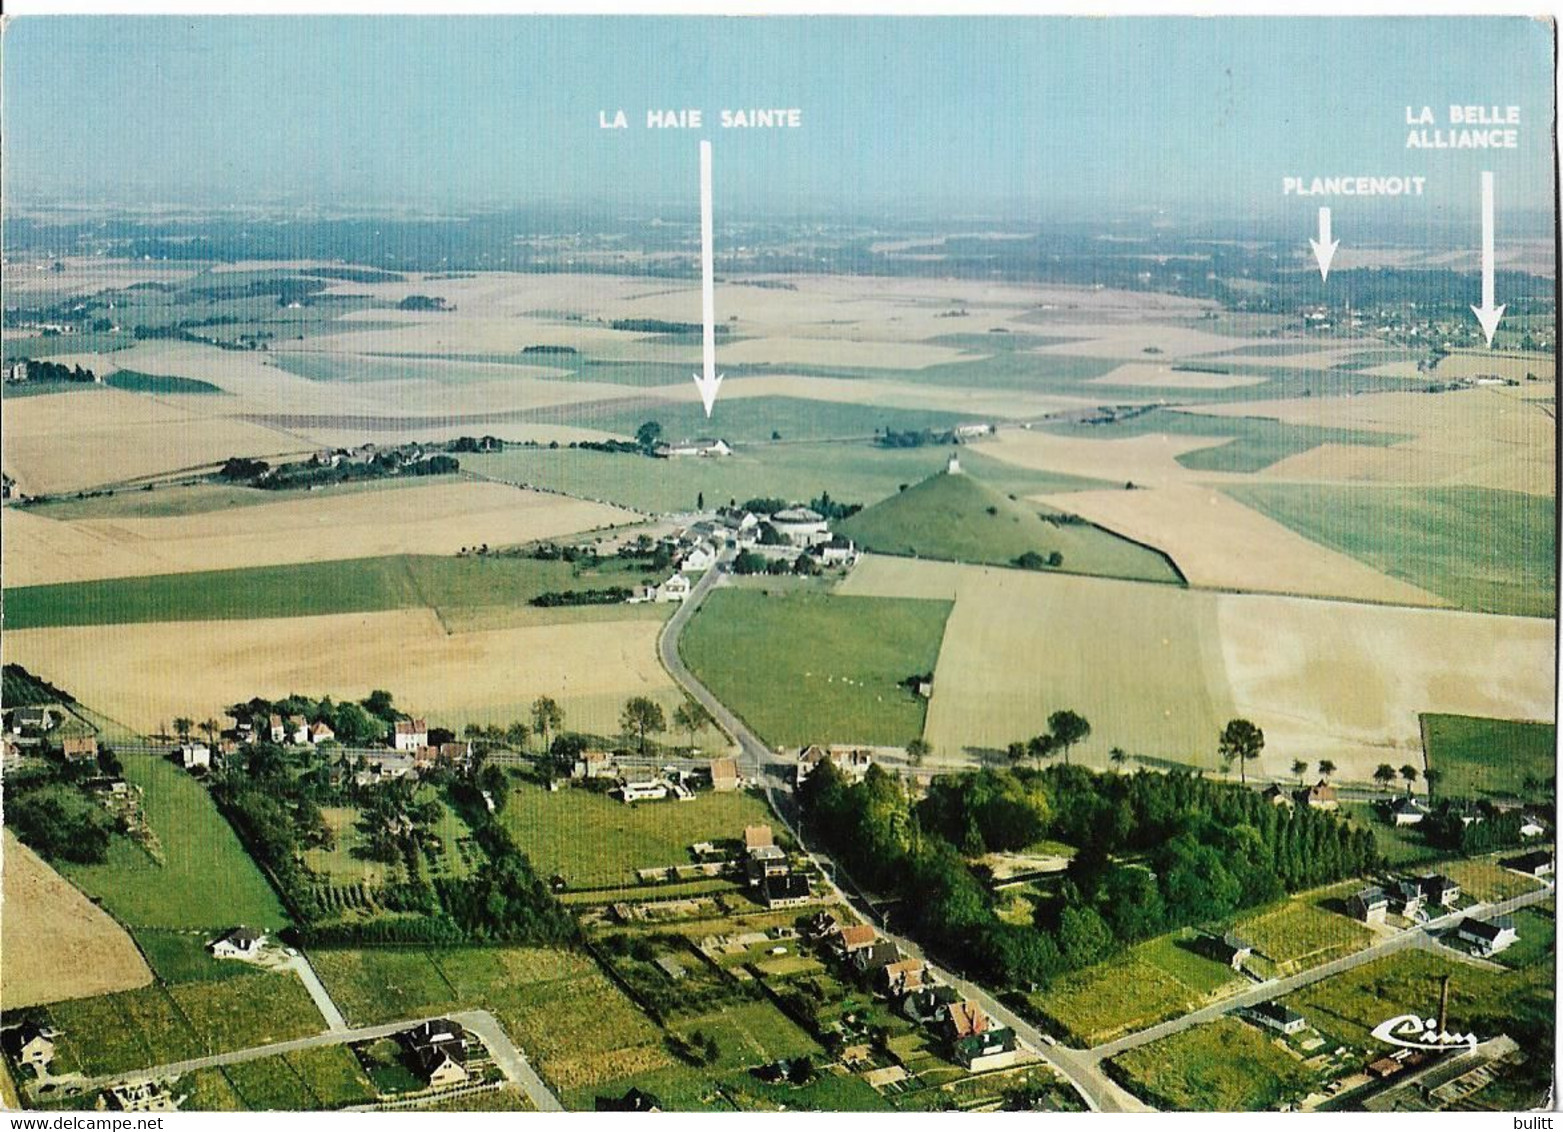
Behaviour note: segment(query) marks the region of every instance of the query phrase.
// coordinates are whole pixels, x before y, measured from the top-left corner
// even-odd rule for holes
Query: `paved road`
[[[1401,931],[1363,950],[1286,978],[1269,980],[1222,1001],[1107,1043],[1077,1053],[1086,1062],[1097,1063],[1133,1048],[1153,1042],[1243,1008],[1286,995],[1308,985],[1410,948],[1447,952],[1446,948],[1432,937],[1432,932],[1452,927],[1468,915],[1487,917],[1505,914],[1552,897],[1554,889],[1550,886],[1492,905],[1480,905],[1440,917],[1416,928]],[[1390,1003],[1385,1008],[1392,1009],[1402,1005]]]
[[[198,1070],[242,1063],[267,1057],[310,1049],[389,1037],[430,1019],[415,1018],[372,1026],[326,1031],[316,1035],[197,1058],[109,1076],[79,1080],[83,1088],[102,1089],[114,1084],[178,1077]],[[451,1018],[479,1037],[490,1052],[495,1063],[511,1082],[525,1091],[539,1111],[563,1112],[563,1107],[511,1041],[497,1020],[487,1010],[472,1010],[437,1016]]]
[[[719,568],[708,570],[663,629],[658,645],[662,663],[685,691],[702,704],[738,747],[741,775],[762,787],[774,812],[801,847],[809,851],[795,820],[796,810],[789,780],[794,763],[763,743],[687,669],[678,653],[677,640],[707,594],[729,577]],[[1149,1111],[1148,1107],[1105,1076],[1096,1062],[1084,1056],[1084,1052],[1056,1047],[1045,1041],[1041,1032],[996,1000],[990,993],[929,963],[934,974],[980,1004],[988,1014],[1014,1029],[1020,1038],[1067,1079],[1093,1111]],[[916,944],[887,930],[881,917],[861,891],[848,892],[833,879],[837,871],[833,865],[822,872],[842,902],[853,904],[888,939],[896,943],[904,953],[928,960]],[[829,862],[829,858],[810,851],[816,862]]]
[[[303,983],[315,1004],[327,1023],[328,1032],[343,1032],[349,1029],[348,1024],[305,955],[299,954],[291,957],[280,969],[294,971]]]

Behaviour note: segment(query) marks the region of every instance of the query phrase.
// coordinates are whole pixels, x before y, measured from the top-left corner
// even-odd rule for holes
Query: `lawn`
[[[437,1013],[458,1005],[457,996],[427,952],[413,949],[322,949],[310,951],[309,960],[334,1001],[352,1026],[362,1026]]]
[[[1181,931],[1161,936],[1137,946],[1134,950],[1138,957],[1158,967],[1195,991],[1208,995],[1244,979],[1228,966],[1199,954],[1190,945],[1195,933],[1189,931]]]
[[[330,1045],[232,1064],[221,1070],[245,1109],[252,1111],[317,1111],[370,1102],[376,1099],[377,1092],[355,1056],[345,1045]]]
[[[395,556],[112,579],[11,588],[4,591],[8,628],[19,629],[59,626],[294,617],[428,607],[439,613],[469,614],[481,609],[524,607],[540,593],[634,585],[647,577],[643,563],[608,563],[595,570],[579,570],[570,563],[518,557]]]
[[[700,792],[693,801],[650,801],[626,805],[605,795],[575,788],[553,792],[524,783],[513,791],[499,817],[542,876],[562,875],[573,890],[637,884],[636,869],[691,863],[690,847],[696,842],[743,838],[744,826],[774,822],[764,801],[745,792]],[[674,894],[676,886],[640,886],[641,895]]]
[[[130,928],[227,928],[240,924],[272,930],[286,924],[286,915],[273,891],[203,787],[171,762],[154,756],[126,755],[123,759],[125,779],[143,788],[143,807],[148,824],[157,834],[162,863],[155,862],[139,845],[119,836],[111,841],[108,863],[97,865],[61,865],[64,874]]]
[[[848,597],[804,589],[727,588],[710,593],[679,641],[682,657],[703,683],[769,743],[783,745],[842,742],[901,745],[922,735],[926,703],[902,685],[909,677],[934,671],[951,602],[915,599]]]
[[[1439,772],[1438,793],[1454,797],[1516,797],[1535,802],[1545,801],[1545,795],[1535,787],[1556,777],[1556,726],[1552,724],[1426,713],[1420,716],[1427,765]],[[1527,780],[1535,780],[1527,791]]]
[[[1341,811],[1349,817],[1355,825],[1372,830],[1377,848],[1391,867],[1402,868],[1426,864],[1436,860],[1442,855],[1439,850],[1428,845],[1416,826],[1396,826],[1384,820],[1381,812],[1370,802],[1346,802],[1341,804]]]
[[[60,1040],[68,1065],[78,1066],[87,1076],[99,1076],[306,1036],[321,1031],[325,1025],[302,983],[292,974],[255,973],[237,978],[164,987],[154,986],[118,994],[63,1002],[49,1007],[50,1019],[63,1036]]]
[[[942,469],[950,449],[939,447],[892,449],[856,441],[852,443],[771,443],[739,447],[733,456],[717,459],[649,460],[643,457],[564,448],[513,448],[501,454],[462,455],[463,468],[498,478],[653,512],[684,511],[694,508],[702,496],[708,506],[766,496],[806,503],[826,492],[835,500],[866,505],[896,494],[901,485],[915,483]],[[1025,496],[1111,486],[1105,482],[1020,468],[989,458],[969,447],[961,449],[962,465],[1003,492]]]
[[[1556,924],[1554,904],[1548,904],[1522,909],[1512,915],[1518,937],[1517,941],[1500,954],[1499,962],[1515,970],[1536,965],[1550,970],[1554,964]]]
[[[1044,990],[1027,996],[1030,1003],[1060,1036],[1072,1044],[1097,1045],[1128,1032],[1136,1031],[1181,1013],[1198,1003],[1204,995],[1149,959],[1139,956],[1136,949],[1113,959],[1059,978]]]
[[[1226,487],[1231,496],[1319,543],[1356,558],[1389,575],[1425,588],[1462,608],[1474,611],[1551,617],[1556,611],[1554,500],[1522,493],[1474,487],[1403,487],[1255,484]]]
[[[717,1041],[717,1058],[711,1067],[715,1071],[745,1070],[781,1059],[807,1055],[818,1063],[825,1060],[823,1051],[814,1040],[767,999],[753,1003],[730,1006],[716,1013],[680,1020],[675,1031],[686,1038],[698,1032]]]
[[[249,1111],[304,1111],[317,1108],[316,1097],[284,1057],[270,1057],[235,1064],[225,1067],[224,1072]]]
[[[1322,891],[1297,895],[1261,911],[1244,915],[1232,928],[1238,935],[1254,945],[1255,949],[1289,973],[1313,967],[1366,946],[1374,939],[1372,932],[1362,924],[1319,906],[1326,897]],[[1356,885],[1327,890],[1330,896],[1339,898]]]
[[[1087,523],[1071,522],[1059,512],[1007,496],[963,467],[961,474],[935,474],[839,523],[837,530],[870,550],[891,554],[952,561],[1005,566],[1028,554],[1045,561],[1056,555],[1056,569],[1072,573],[1176,583],[1183,579],[1164,555]]]
[[[245,1111],[244,1101],[236,1091],[221,1068],[208,1068],[180,1077],[174,1091],[187,1095],[180,1107],[182,1111]]]
[[[1300,1099],[1316,1082],[1318,1077],[1252,1025],[1230,1018],[1223,1018],[1124,1053],[1109,1063],[1113,1076],[1160,1109],[1199,1112],[1257,1111],[1275,1108],[1281,1102]]]
[[[1449,861],[1441,866],[1441,871],[1461,884],[1465,898],[1485,902],[1498,902],[1536,890],[1543,883],[1526,875],[1503,868],[1497,861],[1523,852],[1516,849],[1481,858]]]
[[[242,962],[214,959],[207,946],[213,936],[212,932],[159,930],[139,927],[134,933],[136,941],[157,978],[167,984],[217,981],[241,977],[254,972],[254,968]]]

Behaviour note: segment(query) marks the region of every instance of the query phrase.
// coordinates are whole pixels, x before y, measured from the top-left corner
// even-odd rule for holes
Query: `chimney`
[[[1447,1012],[1450,975],[1442,975],[1438,1019],[1438,1030],[1440,1034],[1447,1033]]]

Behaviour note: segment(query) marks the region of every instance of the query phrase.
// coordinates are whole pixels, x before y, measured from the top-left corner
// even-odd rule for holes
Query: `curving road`
[[[773,810],[794,839],[817,862],[829,862],[829,857],[810,849],[798,831],[789,780],[795,764],[792,759],[772,750],[690,672],[678,652],[678,638],[695,614],[702,600],[729,577],[721,567],[732,561],[730,552],[702,577],[674,615],[665,624],[657,645],[664,667],[691,697],[701,703],[737,746],[742,777],[761,786]],[[1070,1083],[1093,1111],[1120,1112],[1151,1111],[1149,1107],[1108,1078],[1087,1052],[1054,1045],[1039,1031],[982,988],[934,965],[917,944],[886,929],[883,919],[864,894],[844,878],[850,893],[833,879],[837,871],[831,861],[831,867],[820,870],[838,897],[853,907],[905,953],[923,959],[939,978],[982,1006],[989,1015],[1015,1030],[1019,1038]]]

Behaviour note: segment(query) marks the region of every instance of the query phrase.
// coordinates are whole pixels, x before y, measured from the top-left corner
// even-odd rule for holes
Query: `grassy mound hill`
[[[1113,577],[1175,582],[1183,580],[1165,556],[1099,528],[1038,505],[1011,498],[966,473],[939,473],[871,506],[837,525],[838,531],[870,550],[882,553],[970,563],[1011,565],[1029,554],[1061,571]]]

